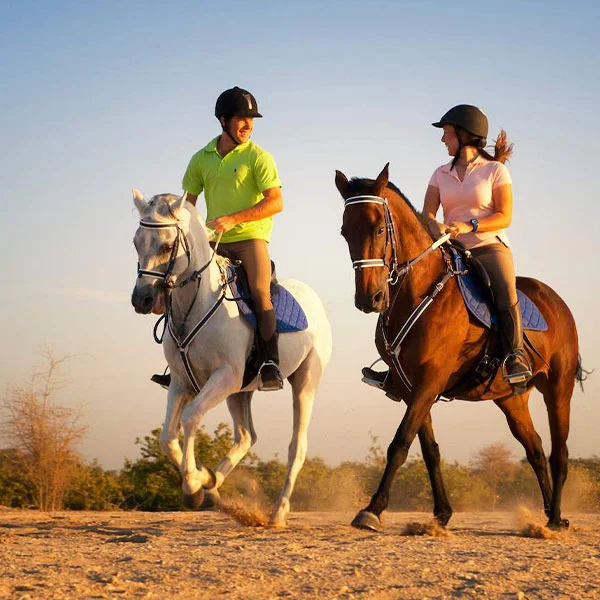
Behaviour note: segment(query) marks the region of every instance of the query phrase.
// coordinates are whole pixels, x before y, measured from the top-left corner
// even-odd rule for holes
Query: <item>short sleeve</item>
[[[190,160],[182,181],[182,188],[186,191],[197,196],[204,190],[204,184],[197,153]]]
[[[275,187],[281,187],[281,183],[273,156],[267,152],[262,152],[257,158],[254,167],[253,177],[258,188],[261,193],[268,189]]]
[[[429,181],[428,185],[434,187],[439,188],[438,178],[439,168],[433,172],[433,173]]]
[[[492,184],[492,188],[499,187],[503,185],[512,184],[512,180],[508,168],[502,163],[497,162]]]

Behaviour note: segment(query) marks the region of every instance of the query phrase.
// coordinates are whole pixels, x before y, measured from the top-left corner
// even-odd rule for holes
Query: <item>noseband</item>
[[[354,260],[352,263],[355,270],[361,270],[365,268],[378,267],[383,267],[388,269],[388,277],[387,281],[393,285],[398,282],[399,273],[397,257],[397,252],[395,228],[388,202],[385,197],[368,195],[361,195],[348,198],[344,201],[345,208],[352,205],[363,204],[374,204],[382,206],[384,215],[386,234],[386,240],[383,258],[362,259]],[[388,253],[388,247],[391,247],[390,263],[386,262],[386,258]]]
[[[177,234],[171,252],[167,268],[165,272],[140,269],[138,263],[138,277],[147,276],[165,280],[165,287],[170,288],[175,287],[171,277],[178,252],[180,241],[182,239],[188,261],[188,267],[191,261],[191,254],[189,244],[183,231],[178,223],[157,223],[140,220],[140,227],[150,229],[156,229],[177,228]]]

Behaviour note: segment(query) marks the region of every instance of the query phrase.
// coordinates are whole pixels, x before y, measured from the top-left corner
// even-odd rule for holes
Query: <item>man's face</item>
[[[245,143],[249,140],[253,130],[253,117],[238,117],[234,116],[229,119],[227,130],[241,143]]]

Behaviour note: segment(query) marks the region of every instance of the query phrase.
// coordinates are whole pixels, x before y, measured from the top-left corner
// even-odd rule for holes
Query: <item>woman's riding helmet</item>
[[[460,127],[475,136],[481,138],[487,138],[488,132],[488,119],[484,112],[475,106],[466,104],[462,104],[454,107],[447,111],[442,117],[439,122],[432,123],[433,126],[441,128],[445,125],[451,125]]]

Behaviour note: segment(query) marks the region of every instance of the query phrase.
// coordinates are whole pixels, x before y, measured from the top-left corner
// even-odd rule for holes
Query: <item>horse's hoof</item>
[[[361,510],[356,516],[353,520],[351,524],[354,528],[365,529],[373,531],[381,531],[381,522],[379,518],[373,513],[365,510]]]
[[[183,503],[186,508],[195,510],[199,509],[202,505],[204,501],[205,497],[205,492],[202,486],[199,490],[192,494],[183,494]]]
[[[550,521],[548,522],[547,526],[549,529],[558,530],[568,529],[570,527],[570,523],[568,519],[560,519],[558,523],[554,523]]]
[[[218,492],[206,491],[203,501],[198,510],[205,511],[219,511],[221,504],[221,498]]]
[[[439,514],[434,514],[434,517],[436,521],[440,526],[445,527],[449,521],[452,516],[453,512],[452,510],[447,510],[449,511],[444,511],[437,513]]]

